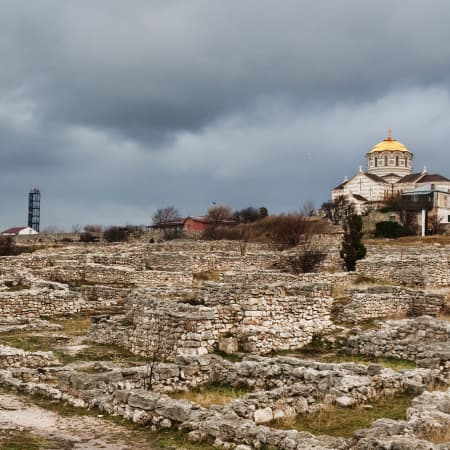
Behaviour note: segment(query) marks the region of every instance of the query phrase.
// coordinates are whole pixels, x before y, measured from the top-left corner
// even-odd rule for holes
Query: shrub
[[[375,237],[390,238],[397,238],[408,235],[404,227],[399,223],[391,221],[384,221],[376,223]]]
[[[311,250],[306,250],[300,254],[286,257],[286,262],[288,266],[294,274],[305,273],[309,273],[314,271],[326,258],[327,254],[319,251]]]
[[[80,241],[85,243],[89,243],[98,241],[100,239],[95,234],[91,232],[86,231],[81,233],[80,234]]]
[[[0,256],[10,256],[15,255],[16,247],[12,237],[8,236],[0,236]]]
[[[103,233],[103,238],[108,242],[122,242],[127,241],[128,237],[128,233],[126,228],[125,227],[113,226],[109,226]]]
[[[344,228],[344,233],[342,247],[340,254],[344,261],[345,266],[348,271],[354,271],[356,266],[356,261],[365,257],[366,253],[366,249],[362,241],[362,220],[360,216],[354,214],[349,216],[346,220],[343,226]]]
[[[14,239],[10,236],[0,236],[0,256],[14,256],[18,255],[22,253],[30,253],[37,249],[33,246],[16,246]]]

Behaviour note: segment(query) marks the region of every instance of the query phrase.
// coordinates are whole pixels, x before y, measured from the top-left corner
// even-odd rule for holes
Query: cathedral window
[[[376,168],[378,165],[378,159],[376,156],[374,159],[374,164]]]
[[[395,158],[395,163],[398,168],[399,165],[399,158],[398,154]]]
[[[384,156],[384,165],[387,166],[388,166],[388,156]]]

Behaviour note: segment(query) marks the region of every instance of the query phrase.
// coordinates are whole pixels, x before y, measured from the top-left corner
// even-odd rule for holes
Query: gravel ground
[[[151,442],[146,442],[142,437],[138,437],[130,430],[99,417],[87,416],[76,416],[64,417],[35,405],[23,398],[7,393],[0,393],[0,430],[15,430],[32,433],[47,439],[53,439],[64,442],[60,449],[77,449],[90,450],[95,449],[118,450],[157,450],[158,446],[152,446]]]

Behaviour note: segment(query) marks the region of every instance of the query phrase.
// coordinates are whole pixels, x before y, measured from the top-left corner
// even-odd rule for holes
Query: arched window
[[[398,154],[395,158],[397,168],[399,165],[399,158]]]
[[[378,165],[378,159],[376,156],[374,159],[374,164],[376,168]]]
[[[384,157],[384,165],[387,166],[388,166],[388,157],[386,154]]]

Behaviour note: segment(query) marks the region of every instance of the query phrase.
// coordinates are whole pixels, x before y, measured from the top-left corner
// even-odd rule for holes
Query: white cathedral
[[[392,137],[390,129],[387,138],[374,146],[366,155],[367,161],[367,171],[363,170],[361,165],[358,173],[350,179],[346,179],[332,191],[332,200],[344,195],[355,207],[356,212],[360,214],[368,209],[382,206],[383,202],[390,198],[400,195],[430,194],[435,200],[435,206],[442,223],[450,223],[450,179],[438,174],[429,174],[425,167],[422,172],[413,173],[413,153],[404,145]]]

